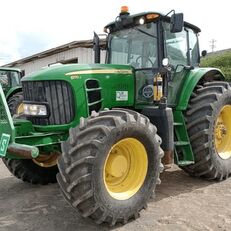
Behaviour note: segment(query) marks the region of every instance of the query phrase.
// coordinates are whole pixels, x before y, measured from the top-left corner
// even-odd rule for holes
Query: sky
[[[200,44],[200,51],[204,50],[211,51],[211,40],[215,40],[215,50],[231,48],[230,12],[229,1],[225,0],[216,1],[206,0],[143,0],[139,1],[135,0],[85,0],[83,1],[73,0],[2,0],[0,2],[1,11],[0,16],[0,65],[6,64],[66,43],[78,40],[91,39],[93,36],[93,30],[102,35],[104,26],[110,22],[115,20],[120,11],[121,6],[127,5],[131,14],[147,11],[153,11],[167,13],[173,9],[178,13],[184,13],[184,20],[198,26],[202,31],[199,36]]]

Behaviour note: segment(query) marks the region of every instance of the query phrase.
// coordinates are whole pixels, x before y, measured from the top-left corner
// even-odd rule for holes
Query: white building
[[[27,74],[40,70],[42,68],[55,64],[60,63],[64,64],[69,63],[89,64],[94,63],[94,59],[93,42],[92,40],[84,40],[80,41],[76,41],[53,48],[33,55],[13,62],[8,64],[4,65],[4,67],[16,67],[22,70]],[[101,63],[104,63],[105,59],[105,55],[106,53],[104,49],[105,41],[102,39],[100,43],[102,48],[101,53]]]

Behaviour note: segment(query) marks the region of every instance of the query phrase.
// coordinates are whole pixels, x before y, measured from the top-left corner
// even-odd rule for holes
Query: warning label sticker
[[[127,101],[128,99],[128,91],[116,91],[116,101]]]

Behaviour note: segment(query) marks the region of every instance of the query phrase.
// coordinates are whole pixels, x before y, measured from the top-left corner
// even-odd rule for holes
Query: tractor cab
[[[10,90],[13,89],[20,87],[21,87],[21,81],[22,73],[19,69],[11,68],[6,68],[0,67],[0,82],[3,88],[5,95],[7,95]]]
[[[136,104],[140,105],[158,103],[162,96],[168,98],[168,82],[173,79],[175,75],[183,70],[187,66],[191,66],[195,67],[199,65],[199,57],[198,34],[200,30],[199,28],[183,21],[183,14],[175,14],[174,10],[171,17],[167,16],[173,11],[166,15],[154,12],[148,12],[132,15],[129,14],[127,7],[122,7],[121,12],[114,22],[107,25],[104,30],[108,33],[107,56],[106,63],[111,64],[123,64],[130,65],[133,67],[135,75],[136,93]]]

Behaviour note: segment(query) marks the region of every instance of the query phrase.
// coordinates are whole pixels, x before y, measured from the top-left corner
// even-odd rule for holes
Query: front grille
[[[50,113],[49,117],[45,118],[37,117],[27,117],[31,122],[36,125],[54,125],[67,124],[71,122],[74,118],[74,99],[72,89],[69,83],[65,81],[23,81],[22,84],[24,99],[25,101],[38,102],[46,102],[49,106]]]

